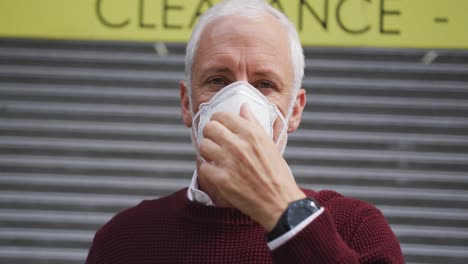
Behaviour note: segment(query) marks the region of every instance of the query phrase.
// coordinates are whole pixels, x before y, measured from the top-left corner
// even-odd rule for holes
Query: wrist
[[[279,206],[276,206],[276,209],[274,209],[270,210],[268,215],[265,219],[261,224],[264,228],[266,232],[270,232],[274,228],[281,216],[286,210],[289,204],[293,203],[292,202],[306,198],[306,195],[298,188],[297,187],[297,191],[292,194],[286,199],[285,199],[281,202]]]
[[[286,202],[284,203],[276,208],[276,209],[269,211],[267,217],[266,215],[265,219],[261,224],[266,232],[270,232],[275,226],[278,220],[283,213],[286,209],[288,205],[288,203]]]
[[[268,241],[272,241],[277,238],[281,236],[300,224],[303,221],[313,215],[321,209],[320,205],[312,198],[306,196],[306,198],[294,201],[290,203],[286,209],[280,216],[276,224],[272,230],[267,233],[267,237]]]

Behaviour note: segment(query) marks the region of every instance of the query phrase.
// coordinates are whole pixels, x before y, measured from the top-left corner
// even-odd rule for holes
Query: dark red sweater
[[[134,207],[119,213],[97,232],[86,263],[136,264],[151,263],[358,263],[404,263],[399,243],[380,211],[371,205],[361,201],[344,197],[333,191],[316,192],[305,190],[306,194],[315,198],[326,210],[317,218],[290,240],[275,250],[269,251],[263,228],[247,216],[236,209],[205,206],[188,200],[186,188],[171,195],[157,200],[145,201]]]

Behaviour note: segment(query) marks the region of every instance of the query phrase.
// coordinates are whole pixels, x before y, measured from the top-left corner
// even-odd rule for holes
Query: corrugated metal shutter
[[[188,185],[194,168],[193,153],[188,130],[181,124],[177,83],[183,76],[184,45],[169,44],[167,56],[157,55],[152,44],[113,42],[44,41],[0,39],[0,263],[83,263],[95,230],[117,212],[147,198],[162,196]],[[408,263],[468,263],[468,51],[461,51],[352,48],[306,48],[307,66],[304,84],[309,93],[307,110],[300,130],[291,136],[286,156],[299,183],[314,189],[334,189],[344,194],[370,201],[382,209],[400,240]]]

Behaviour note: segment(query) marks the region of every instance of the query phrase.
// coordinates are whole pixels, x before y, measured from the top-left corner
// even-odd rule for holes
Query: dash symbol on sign
[[[444,24],[449,23],[449,19],[446,17],[435,17],[434,20],[435,23],[441,24],[446,23]]]

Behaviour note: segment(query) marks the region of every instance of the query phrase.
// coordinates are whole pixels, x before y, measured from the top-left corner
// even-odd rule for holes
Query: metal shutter
[[[151,43],[57,41],[0,39],[0,263],[83,263],[95,231],[118,211],[136,204],[141,200],[165,195],[188,185],[194,168],[193,151],[189,137],[189,130],[182,125],[179,108],[178,81],[183,78],[184,44],[167,44],[168,55],[163,44],[158,44],[159,56]],[[291,135],[286,155],[298,182],[303,186],[317,190],[334,189],[346,195],[372,202],[383,211],[400,240],[408,263],[468,263],[468,51],[353,48],[317,48],[306,48],[306,76],[303,83],[308,92],[308,106],[299,132]]]

